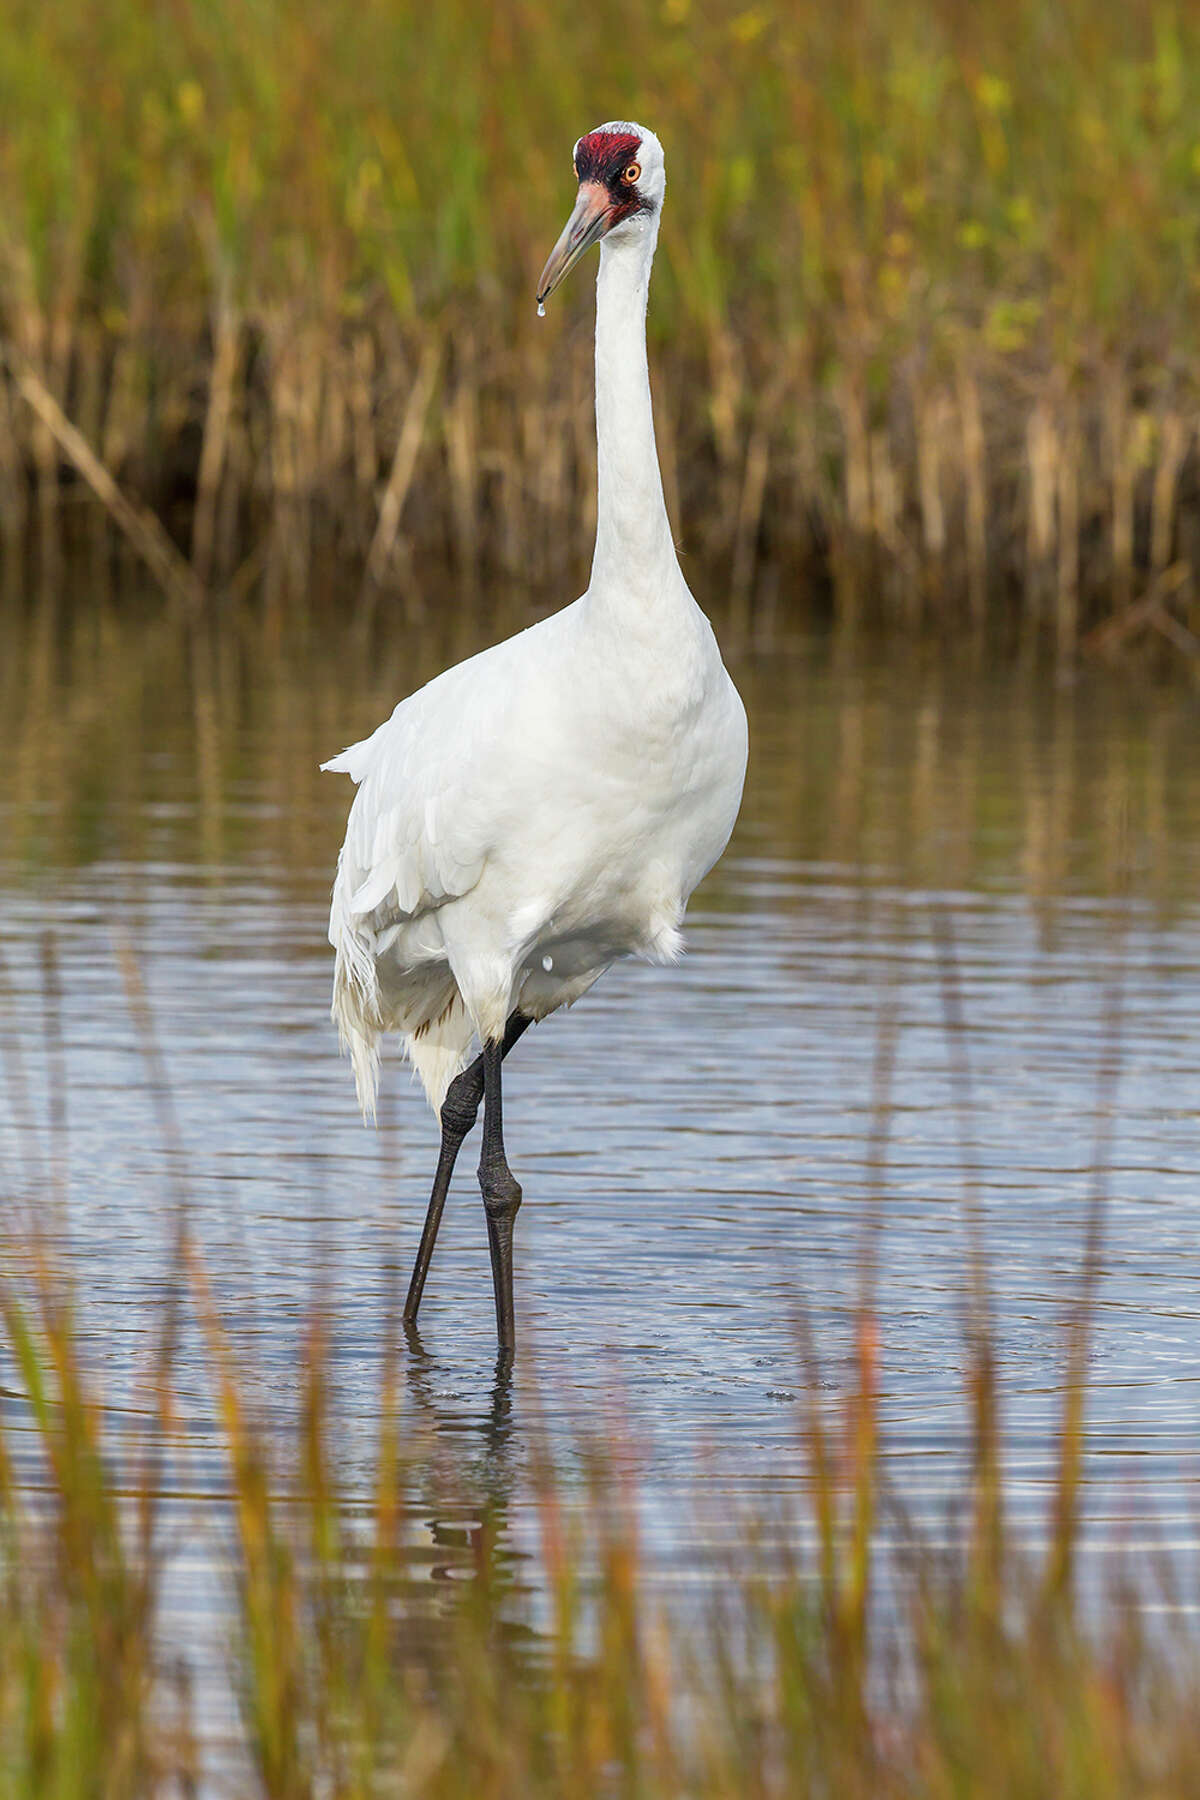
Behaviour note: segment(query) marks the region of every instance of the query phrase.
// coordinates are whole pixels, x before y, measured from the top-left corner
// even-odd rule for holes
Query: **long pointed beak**
[[[605,235],[614,209],[608,192],[602,183],[584,180],[580,185],[575,206],[543,269],[538,286],[537,299],[539,307],[556,288],[587,249]]]

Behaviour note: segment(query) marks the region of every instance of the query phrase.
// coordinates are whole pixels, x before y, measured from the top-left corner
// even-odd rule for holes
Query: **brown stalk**
[[[343,347],[334,332],[328,332],[322,363],[320,399],[320,440],[319,453],[324,472],[324,483],[327,489],[334,492],[340,487],[349,448],[349,413],[345,398],[347,390],[347,366]]]
[[[866,401],[862,371],[856,367],[845,371],[839,383],[837,397],[844,438],[844,502],[847,525],[855,537],[866,538],[871,526],[870,451]]]
[[[98,442],[98,458],[107,468],[119,475],[130,452],[134,431],[133,421],[138,410],[137,399],[139,351],[135,344],[132,327],[118,342],[115,349],[108,398],[103,427]]]
[[[356,495],[355,515],[366,543],[367,523],[374,509],[374,498],[379,466],[375,432],[373,393],[375,365],[375,343],[369,331],[362,329],[356,332],[351,345],[347,374],[348,382],[346,399]]]
[[[310,515],[304,502],[303,445],[302,343],[295,320],[282,314],[272,321],[270,369],[270,443],[273,531],[267,575],[267,611],[277,633],[281,627],[283,600],[297,598],[304,593],[311,564]]]
[[[960,357],[956,374],[966,496],[966,535],[969,609],[974,623],[977,627],[983,622],[987,599],[987,508],[986,445],[978,385],[974,375]]]
[[[105,341],[102,329],[95,321],[88,321],[80,327],[77,362],[79,373],[78,382],[77,421],[82,437],[91,444],[99,444],[102,435],[105,399]],[[99,597],[106,597],[109,579],[109,520],[105,507],[97,505],[88,508],[89,572],[96,585]]]
[[[717,456],[717,502],[711,514],[711,541],[723,545],[730,540],[737,503],[738,474],[742,453],[738,423],[743,386],[739,372],[738,347],[731,333],[719,324],[711,327],[708,334],[709,370],[709,411]]]
[[[18,445],[16,412],[11,385],[7,379],[0,379],[0,534],[8,546],[19,544],[23,539],[27,510],[26,482]]]
[[[1049,586],[1055,542],[1059,456],[1057,432],[1053,415],[1047,396],[1043,393],[1037,399],[1026,423],[1026,464],[1028,483],[1026,550],[1027,579],[1040,607],[1044,600]]]
[[[54,434],[45,416],[35,409],[31,446],[34,464],[38,511],[44,535],[56,528],[58,505],[58,453]],[[31,378],[36,380],[50,399],[46,319],[41,308],[32,298],[18,315],[17,332],[21,347],[19,354],[23,356]],[[16,368],[10,363],[20,391],[21,383]]]
[[[298,493],[306,523],[306,537],[310,539],[314,498],[321,482],[320,426],[322,373],[325,361],[325,345],[319,330],[311,322],[298,339],[298,353],[295,364],[296,403],[295,426],[297,439]]]
[[[253,485],[253,461],[248,424],[248,397],[244,383],[234,388],[227,428],[223,477],[220,484],[215,526],[214,566],[221,571],[234,568],[238,560],[240,544],[240,517],[244,499],[250,495]]]
[[[473,337],[469,332],[463,332],[458,343],[456,380],[449,401],[444,410],[443,429],[446,444],[456,560],[459,578],[468,600],[477,587],[479,548],[477,479],[478,453],[478,366]]]
[[[1129,603],[1132,591],[1134,546],[1134,467],[1129,429],[1127,388],[1123,371],[1113,371],[1109,378],[1106,405],[1107,438],[1112,470],[1111,554],[1112,558],[1112,607],[1114,614],[1120,614]]]
[[[930,562],[939,563],[945,555],[947,536],[941,482],[942,438],[946,429],[948,404],[944,394],[922,391],[918,398],[915,413],[917,480],[925,556]]]
[[[199,581],[206,587],[211,580],[216,530],[217,505],[226,458],[239,347],[239,320],[227,296],[221,295],[216,302],[214,317],[214,348],[198,473],[192,536],[192,564]]]
[[[540,506],[536,535],[544,581],[552,581],[561,566],[563,551],[563,536],[560,526],[564,513],[568,488],[565,430],[566,422],[560,406],[544,391],[538,415],[536,436],[540,441],[536,452]]]
[[[1059,526],[1056,607],[1056,648],[1060,659],[1069,657],[1076,650],[1079,612],[1079,537],[1080,531],[1079,468],[1082,446],[1076,401],[1071,396],[1064,404],[1064,422],[1059,444],[1058,480]]]
[[[388,479],[380,505],[378,519],[368,555],[360,602],[370,608],[372,592],[384,586],[393,554],[406,500],[412,483],[424,437],[427,415],[436,384],[441,354],[441,340],[432,333],[425,342],[408,400]]]
[[[1180,473],[1191,442],[1192,428],[1186,425],[1177,411],[1169,409],[1161,420],[1159,456],[1154,475],[1151,502],[1151,567],[1157,572],[1165,569],[1170,561],[1174,534],[1176,497]]]
[[[735,529],[733,560],[730,582],[730,610],[731,634],[735,643],[743,643],[749,635],[752,597],[760,529],[769,468],[769,443],[765,420],[761,411],[749,435]]]

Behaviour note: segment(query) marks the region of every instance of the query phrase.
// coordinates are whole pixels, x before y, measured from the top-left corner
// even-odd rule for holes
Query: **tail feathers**
[[[385,1029],[373,946],[364,931],[357,929],[354,921],[344,921],[334,940],[336,952],[331,1016],[338,1028],[341,1049],[350,1056],[359,1104],[365,1120],[374,1120],[380,1068],[379,1043]]]
[[[338,1028],[341,1047],[350,1057],[360,1107],[367,1122],[375,1117],[380,1068],[380,1044],[385,1031],[400,1033],[404,1052],[419,1077],[434,1113],[439,1115],[449,1084],[465,1065],[475,1037],[474,1026],[452,976],[445,968],[420,985],[397,991],[388,985],[387,959],[383,959],[384,986],[380,980],[382,942],[366,921],[339,907],[335,896],[330,935],[336,951],[331,1015]]]

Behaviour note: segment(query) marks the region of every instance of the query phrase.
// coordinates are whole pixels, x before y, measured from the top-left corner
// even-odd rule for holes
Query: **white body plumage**
[[[597,294],[596,368],[599,493],[597,544],[588,591],[562,611],[442,674],[402,702],[374,734],[325,765],[358,783],[333,890],[329,935],[336,954],[332,1013],[351,1058],[363,1113],[374,1110],[382,1034],[396,1031],[436,1111],[477,1038],[498,1037],[514,1007],[537,1019],[580,997],[618,957],[673,960],[681,951],[680,925],[689,895],[728,841],[740,803],[747,751],[745,713],[713,637],[679,570],[664,504],[654,440],[645,345],[645,306],[664,181],[661,149],[651,133],[622,123],[589,135],[637,133],[643,210],[612,227],[602,242]]]

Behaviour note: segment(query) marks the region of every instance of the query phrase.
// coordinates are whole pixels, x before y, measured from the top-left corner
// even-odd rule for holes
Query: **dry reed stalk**
[[[297,498],[301,503],[310,539],[314,498],[321,483],[321,440],[320,423],[322,374],[325,358],[324,338],[311,321],[298,336],[293,361],[293,376],[296,396],[294,419],[296,438]]]
[[[948,539],[942,479],[943,446],[948,427],[950,408],[948,397],[942,390],[932,390],[923,386],[916,395],[914,407],[914,424],[917,488],[920,515],[925,589],[934,593],[940,592]],[[922,610],[922,587],[913,582],[910,598],[910,618],[915,623]]]
[[[923,595],[919,559],[904,528],[904,478],[893,453],[893,435],[886,425],[871,432],[870,455],[873,530],[876,540],[886,552],[880,573],[881,588],[889,608],[904,617],[910,628],[915,628],[921,616]]]
[[[524,451],[528,466],[533,472],[533,507],[530,521],[527,556],[534,585],[549,585],[563,564],[565,516],[569,486],[565,437],[570,428],[562,404],[555,399],[548,368],[543,367],[540,391],[531,390],[523,416]]]
[[[885,425],[871,431],[868,444],[870,480],[872,532],[894,558],[900,556],[903,550],[900,527],[901,509],[901,484],[891,452],[890,434]]]
[[[1053,414],[1045,394],[1040,394],[1026,422],[1026,464],[1028,491],[1026,511],[1026,577],[1035,608],[1040,613],[1051,590],[1057,504],[1058,440]]]
[[[367,560],[360,600],[367,602],[368,612],[374,607],[370,596],[384,585],[394,554],[405,502],[413,480],[425,434],[427,416],[436,385],[441,355],[441,339],[432,332],[425,340],[405,411]]]
[[[136,403],[139,356],[131,330],[116,343],[104,424],[98,444],[98,455],[105,466],[119,476],[130,453],[133,440],[133,420],[138,409]]]
[[[300,482],[296,420],[298,401],[295,373],[296,354],[293,323],[276,320],[268,335],[268,378],[271,493],[275,504],[291,510],[299,494]]]
[[[192,535],[192,563],[200,582],[207,586],[211,579],[217,532],[217,506],[225,467],[239,350],[240,322],[227,296],[220,295],[215,304],[213,324],[213,355],[198,471]]]
[[[852,534],[861,540],[870,533],[872,521],[870,472],[870,444],[864,383],[861,369],[847,366],[837,386],[837,401],[843,435],[844,506],[846,522]]]
[[[969,607],[974,625],[981,626],[985,615],[987,598],[987,452],[978,382],[961,355],[956,367],[956,385],[962,448],[966,505],[965,518]]]
[[[1151,502],[1151,536],[1150,557],[1152,570],[1157,573],[1165,569],[1170,561],[1174,537],[1176,497],[1180,474],[1190,446],[1193,430],[1172,407],[1161,418],[1159,436],[1159,454],[1153,480]]]
[[[1106,386],[1105,403],[1106,440],[1112,473],[1111,524],[1112,610],[1117,615],[1128,606],[1132,595],[1134,555],[1135,471],[1129,423],[1128,391],[1124,371],[1115,368],[1110,373]]]
[[[479,370],[474,338],[470,332],[463,332],[458,339],[455,384],[443,414],[443,432],[446,448],[454,538],[455,558],[465,597],[470,599],[477,591],[479,568],[478,487],[478,390]]]
[[[349,430],[350,416],[346,400],[348,389],[348,371],[344,345],[332,335],[326,342],[326,353],[322,361],[320,401],[320,458],[323,471],[323,491],[331,496],[338,496],[349,453]]]
[[[793,361],[795,387],[793,404],[785,420],[784,443],[791,438],[791,453],[784,455],[783,468],[776,473],[785,478],[780,484],[781,525],[789,532],[794,552],[804,561],[810,558],[814,548],[813,520],[828,514],[830,480],[820,440],[820,409],[810,361],[801,346]]]
[[[267,610],[279,627],[283,602],[303,595],[311,562],[309,508],[303,503],[302,480],[304,455],[300,369],[301,347],[295,321],[279,314],[270,321],[267,332],[269,425],[272,533],[267,569]]]
[[[85,322],[80,329],[77,359],[78,379],[76,410],[79,431],[88,443],[97,444],[101,441],[105,401],[104,389],[105,349],[101,330],[95,322]],[[108,599],[109,555],[108,514],[102,504],[88,507],[87,525],[89,544],[89,578],[94,581],[104,598]]]
[[[549,579],[553,581],[561,571],[570,553],[571,479],[567,449],[570,424],[565,403],[547,397],[547,440],[542,449],[543,496],[544,502],[541,524],[544,543],[544,564]]]
[[[65,413],[68,405],[68,389],[74,339],[73,320],[56,312],[51,316],[49,349],[46,385],[48,390],[58,401]],[[57,455],[54,482],[56,499],[61,506],[62,501],[60,469]]]
[[[870,553],[871,509],[869,435],[867,409],[862,370],[846,361],[833,393],[841,435],[841,471],[840,518],[835,518],[831,544],[831,561],[838,620],[852,637],[858,623],[863,596],[869,584],[871,561]]]
[[[222,477],[216,513],[214,540],[214,567],[223,573],[235,568],[240,546],[240,518],[243,498],[250,493],[252,485],[252,461],[246,412],[247,400],[244,378],[240,387],[235,384],[231,399]]]
[[[79,306],[90,230],[95,206],[95,185],[92,172],[86,161],[79,169],[70,217],[60,220],[55,234],[53,272],[46,287],[44,365],[39,371],[48,391],[66,413],[69,406],[68,388],[79,317]],[[54,480],[56,500],[58,496],[58,462],[56,454]]]
[[[80,323],[75,360],[77,372],[74,414],[79,430],[88,442],[94,444],[99,443],[103,420],[104,396],[104,345],[100,327],[94,320]]]
[[[375,344],[370,331],[364,328],[356,331],[350,346],[346,400],[356,500],[353,510],[356,542],[369,546],[375,509],[375,491],[379,470],[378,446],[376,442],[374,410]]]
[[[710,328],[708,335],[709,374],[709,409],[718,469],[716,503],[709,512],[707,537],[710,546],[723,546],[731,540],[738,505],[743,452],[738,425],[744,386],[741,378],[739,350],[732,334],[721,325]]]
[[[146,346],[153,341],[155,309],[144,268],[135,266],[132,272],[132,284],[127,303],[127,320],[117,339],[110,380],[108,404],[103,433],[97,445],[98,455],[115,479],[120,480],[140,443],[144,447],[149,414]]]
[[[1059,532],[1055,616],[1056,652],[1061,659],[1074,654],[1077,643],[1079,612],[1079,551],[1080,525],[1079,482],[1082,445],[1077,403],[1072,395],[1063,401],[1063,424],[1057,436],[1057,482]]]
[[[56,536],[59,496],[58,471],[58,447],[53,433],[43,416],[35,410],[31,440],[37,506],[44,545]],[[35,301],[29,300],[17,314],[14,345],[31,377],[35,379],[43,393],[53,400],[52,390],[47,386],[47,335],[45,315]]]
[[[544,496],[544,411],[536,396],[537,369],[531,368],[519,413],[519,448],[517,454],[517,467],[525,473],[523,502],[525,517],[520,553],[521,566],[530,585],[536,587],[546,581],[544,538],[541,528],[541,515]]]
[[[749,434],[739,503],[735,526],[729,598],[731,631],[735,643],[743,643],[749,635],[758,541],[761,525],[770,459],[768,430],[763,407]]]
[[[521,477],[518,423],[512,407],[507,399],[500,411],[501,441],[493,454],[499,485],[497,511],[499,528],[499,556],[502,569],[508,574],[517,574],[520,569],[523,492]]]
[[[107,509],[116,524],[168,594],[187,613],[194,616],[203,608],[206,593],[188,564],[179,553],[154,513],[122,492],[107,469],[19,353],[12,345],[3,347],[3,353],[20,393],[64,454]]]
[[[6,375],[0,375],[0,536],[9,552],[23,540],[27,516],[27,494],[25,473],[19,453],[17,415],[12,387]]]

